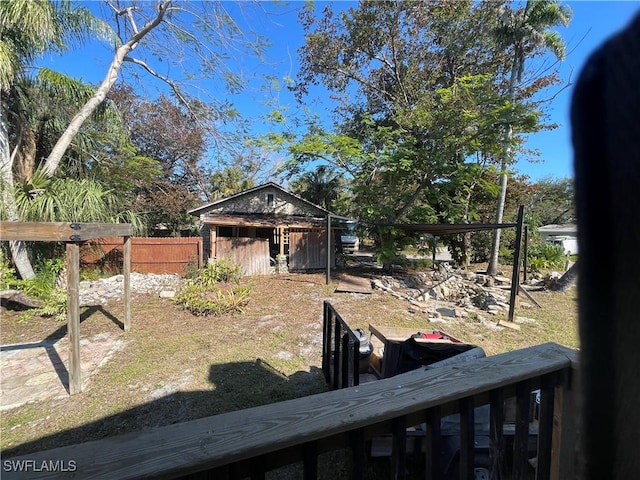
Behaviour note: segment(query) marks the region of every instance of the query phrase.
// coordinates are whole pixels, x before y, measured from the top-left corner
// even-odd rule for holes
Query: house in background
[[[199,216],[203,241],[204,262],[210,259],[226,259],[241,266],[243,274],[250,275],[272,273],[276,264],[279,271],[300,271],[327,268],[327,217],[333,213],[291,193],[275,183],[270,182],[228,197],[211,202],[189,211],[191,215]],[[335,248],[331,248],[331,266],[335,266]],[[345,227],[335,226],[331,230],[337,230]],[[331,232],[332,242],[336,232]]]
[[[577,231],[577,225],[573,224],[557,225],[556,224],[543,226],[538,229],[542,241],[562,246],[565,254],[570,255],[578,254]]]

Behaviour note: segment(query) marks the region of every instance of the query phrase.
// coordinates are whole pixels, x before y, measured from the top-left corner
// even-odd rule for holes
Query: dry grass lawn
[[[328,299],[351,326],[367,329],[369,323],[422,329],[437,328],[484,348],[488,355],[551,341],[574,348],[578,347],[575,290],[566,295],[548,292],[536,292],[532,294],[543,307],[516,312],[535,321],[522,323],[519,331],[488,326],[475,320],[449,320],[445,323],[430,324],[422,315],[409,313],[409,302],[375,290],[371,295],[335,293],[336,283],[326,286],[324,274],[291,274],[284,276],[244,278],[253,289],[250,303],[243,314],[214,317],[195,317],[167,299],[144,295],[134,296],[132,330],[125,333],[112,320],[122,318],[123,310],[119,302],[85,312],[81,328],[82,339],[109,331],[123,340],[123,346],[97,371],[81,394],[61,399],[33,403],[2,412],[1,445],[4,458],[22,454],[221,413],[320,392],[326,389],[320,370],[323,301]],[[39,341],[65,325],[47,318],[18,323],[16,314],[4,313],[1,320],[2,344]]]

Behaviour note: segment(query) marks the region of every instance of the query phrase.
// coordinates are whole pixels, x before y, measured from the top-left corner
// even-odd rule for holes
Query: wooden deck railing
[[[55,461],[60,466],[74,465],[73,471],[30,471],[27,478],[129,479],[134,478],[264,478],[265,472],[284,465],[301,462],[301,478],[317,479],[318,457],[322,452],[348,447],[352,453],[352,478],[363,478],[367,440],[382,434],[393,435],[393,462],[396,478],[401,478],[405,472],[406,427],[426,422],[426,478],[441,478],[442,470],[439,464],[441,417],[460,411],[460,478],[472,478],[474,442],[474,406],[489,404],[491,409],[491,459],[501,458],[503,441],[504,399],[515,395],[517,401],[512,478],[528,478],[527,450],[530,391],[541,388],[536,479],[573,479],[575,452],[575,374],[576,352],[556,344],[549,343],[430,371],[421,369],[378,381],[301,398],[81,444],[69,446],[11,459],[3,459],[3,478],[22,478],[23,474],[6,470],[6,462],[31,461],[33,466]]]
[[[350,328],[329,302],[325,301],[323,305],[323,339],[322,368],[325,379],[332,389],[337,389],[355,386],[359,385],[359,353],[360,343],[359,338]]]

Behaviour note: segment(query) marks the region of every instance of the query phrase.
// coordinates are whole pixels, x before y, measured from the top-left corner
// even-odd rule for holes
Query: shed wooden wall
[[[317,269],[325,269],[327,261],[326,256],[326,232],[322,231],[309,231],[307,232],[291,232],[289,235],[289,270],[293,271]],[[335,255],[332,254],[331,263],[335,267]]]
[[[237,238],[223,237],[218,237],[216,241],[216,259],[226,259],[232,263],[239,265],[243,275],[265,275],[271,273],[269,250],[269,239],[261,238],[251,238],[241,237]]]

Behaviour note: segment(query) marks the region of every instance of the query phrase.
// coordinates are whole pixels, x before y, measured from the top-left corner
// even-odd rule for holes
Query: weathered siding
[[[262,238],[240,238],[218,237],[216,243],[217,259],[225,259],[240,266],[243,275],[265,275],[271,273],[269,250],[269,240]]]
[[[187,265],[192,265],[197,267],[202,265],[202,239],[198,237],[131,237],[131,271],[139,273],[172,274],[185,275]],[[100,264],[105,271],[112,272],[120,271],[122,263],[123,245],[123,239],[119,237],[106,238],[86,243],[81,249],[81,259],[84,264]]]
[[[291,232],[289,235],[289,271],[301,270],[320,269],[326,268],[327,261],[326,256],[326,245],[327,241],[325,232],[319,231],[312,231],[308,232]],[[333,267],[335,264],[335,256],[332,254],[331,263]]]
[[[226,213],[266,214],[287,215],[297,215],[323,217],[327,213],[294,196],[273,187],[266,187],[263,189],[225,200],[219,204],[211,207],[204,216]],[[268,205],[267,200],[269,195],[272,195],[274,202],[272,206]]]

